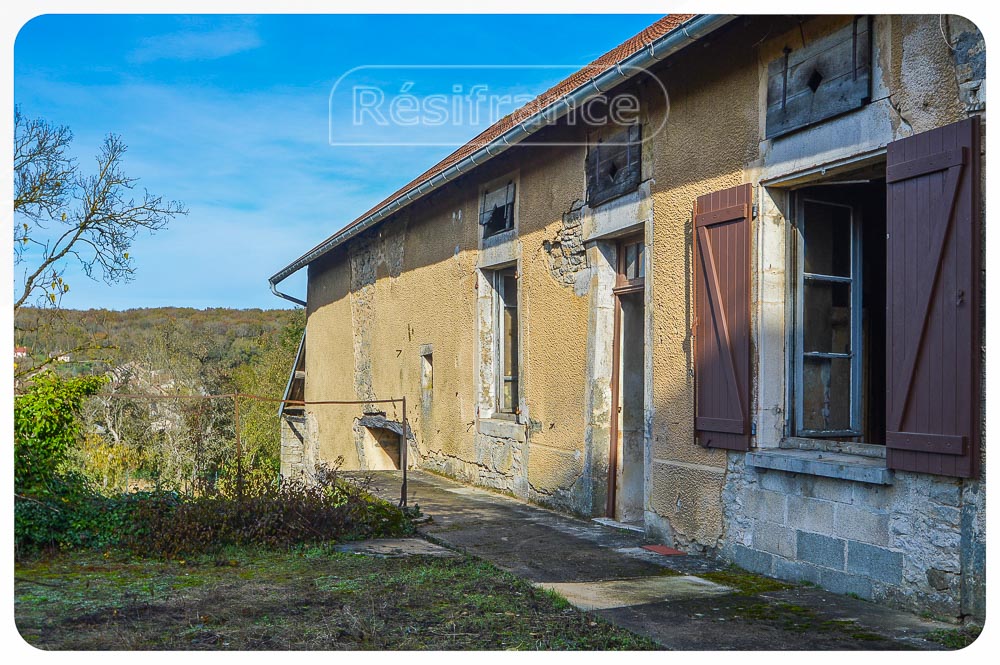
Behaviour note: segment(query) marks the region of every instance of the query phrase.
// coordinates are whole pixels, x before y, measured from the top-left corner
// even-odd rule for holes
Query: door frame
[[[615,285],[612,289],[614,317],[612,343],[611,416],[606,511],[606,517],[615,519],[615,506],[617,498],[618,453],[620,430],[620,409],[622,313],[621,297],[631,295],[645,293],[645,259],[646,243],[643,233],[620,238],[616,244],[616,274]],[[639,276],[629,279],[627,275],[626,256],[625,248],[638,242],[643,251],[636,259],[636,265],[641,267],[642,272]]]

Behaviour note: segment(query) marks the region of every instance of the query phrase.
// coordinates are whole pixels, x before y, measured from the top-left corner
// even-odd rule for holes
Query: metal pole
[[[406,399],[404,395],[401,400],[402,404],[402,428],[400,448],[400,462],[402,470],[402,477],[401,496],[399,505],[402,507],[407,507],[407,469],[408,465],[407,456],[407,432]]]

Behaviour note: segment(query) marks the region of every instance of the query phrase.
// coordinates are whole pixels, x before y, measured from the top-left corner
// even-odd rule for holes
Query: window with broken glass
[[[497,396],[497,412],[507,414],[517,414],[519,401],[518,382],[519,364],[518,341],[518,300],[517,273],[515,267],[494,271],[494,291],[496,295],[495,330],[498,385]]]
[[[885,443],[886,375],[886,218],[884,173],[878,165],[862,173],[867,177],[832,182],[803,189],[796,194],[792,249],[796,268],[792,281],[795,292],[792,316],[794,320],[791,337],[793,378],[789,383],[793,400],[789,425],[793,436],[831,439],[873,444]]]
[[[480,223],[483,228],[483,237],[486,238],[510,230],[514,228],[514,216],[515,184],[512,179],[502,185],[484,189],[481,202]]]
[[[852,206],[823,200],[801,198],[797,228],[798,252],[798,269],[796,325],[796,429],[799,436],[857,437],[861,435],[860,411],[861,373],[861,234],[857,217]]]
[[[620,129],[591,146],[587,159],[587,205],[594,206],[635,190],[639,185],[641,178],[641,125],[635,124]]]

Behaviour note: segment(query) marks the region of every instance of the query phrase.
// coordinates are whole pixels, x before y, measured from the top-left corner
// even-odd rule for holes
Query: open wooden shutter
[[[746,184],[698,197],[694,212],[695,276],[695,429],[698,442],[705,447],[738,450],[749,450],[749,407],[750,326],[749,320],[750,278],[750,224],[752,204],[752,187]]]
[[[912,136],[889,144],[887,156],[887,401],[887,465],[894,469],[963,477],[978,477],[981,414],[980,277],[981,218],[980,209],[980,130],[978,117]]]

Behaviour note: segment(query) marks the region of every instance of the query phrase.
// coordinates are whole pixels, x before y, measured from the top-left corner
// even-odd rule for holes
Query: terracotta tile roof
[[[499,120],[468,142],[410,182],[364,213],[344,229],[350,228],[395,199],[414,189],[494,140],[516,125],[579,87],[654,41],[662,37],[683,23],[697,15],[693,14],[672,14],[662,18],[583,68],[558,83],[521,108]]]
[[[410,192],[501,136],[516,125],[531,117],[551,104],[568,95],[590,80],[610,69],[615,65],[671,32],[679,26],[698,15],[694,14],[674,14],[665,16],[640,32],[544,92],[524,106],[493,124],[471,140],[383,200],[285,268],[283,278],[315,257],[306,259],[322,248],[334,237],[342,235],[388,204]]]

